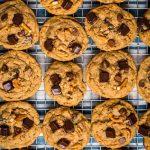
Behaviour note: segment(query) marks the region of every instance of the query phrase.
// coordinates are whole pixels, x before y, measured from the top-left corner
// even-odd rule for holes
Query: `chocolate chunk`
[[[130,126],[134,125],[137,121],[137,119],[134,113],[132,113],[127,117],[127,121],[128,119],[129,121],[127,124]]]
[[[119,113],[123,116],[125,116],[127,114],[127,110],[125,108],[121,108],[119,111]]]
[[[7,65],[5,64],[4,63],[1,69],[3,72],[8,72],[9,69]]]
[[[16,13],[14,16],[12,22],[13,20],[13,22],[16,26],[20,26],[22,24],[23,20],[23,15],[19,13]]]
[[[53,40],[50,38],[49,38],[44,42],[44,46],[46,50],[51,51],[53,50]]]
[[[110,39],[108,40],[108,44],[110,47],[114,47],[115,45],[115,40],[114,39]]]
[[[82,46],[81,45],[77,43],[73,43],[69,48],[72,48],[72,52],[76,54],[79,54],[82,48]]]
[[[111,138],[115,138],[116,136],[114,128],[112,128],[108,127],[105,132],[106,132],[106,137]]]
[[[60,78],[59,74],[55,74],[51,75],[50,79],[53,84],[53,85],[57,85],[61,83],[61,76]]]
[[[49,125],[53,133],[57,131],[59,128],[60,130],[60,127],[56,120],[51,122],[50,123]]]
[[[1,18],[2,21],[6,21],[8,18],[8,14],[6,13],[2,15]]]
[[[33,127],[34,123],[31,119],[27,118],[24,118],[23,121],[23,126],[27,129],[31,129]]]
[[[14,134],[17,135],[21,133],[21,128],[14,126]]]
[[[17,35],[21,37],[25,36],[25,30],[22,30],[16,34],[19,34]]]
[[[141,87],[145,87],[145,80],[143,79],[142,78],[139,82],[139,86]]]
[[[122,21],[123,17],[123,15],[119,13],[117,16],[117,18],[118,22]]]
[[[11,80],[10,80],[8,81],[7,81],[3,83],[3,87],[6,92],[11,91],[13,88],[14,90],[14,88],[13,84]]]
[[[101,71],[100,74],[100,82],[108,82],[109,80],[109,73],[105,71]]]
[[[9,136],[10,134],[9,126],[7,125],[0,125],[0,135],[5,136]]]
[[[103,60],[103,62],[101,64],[102,68],[106,68],[105,69],[109,67],[110,65],[110,64],[107,60]]]
[[[17,69],[17,68],[12,71],[15,73],[13,77],[13,79],[18,79],[19,77],[20,72],[19,69]]]
[[[60,139],[57,143],[57,144],[60,148],[64,149],[69,146],[70,142],[68,139],[64,138]]]
[[[122,24],[121,25],[119,28],[118,31],[119,33],[120,31],[121,35],[126,36],[130,31],[129,27],[125,24],[124,23]]]
[[[139,127],[139,131],[138,131],[141,135],[146,136],[150,136],[150,126],[147,126],[143,124],[144,125],[140,125]]]
[[[114,81],[121,82],[122,81],[122,77],[120,73],[119,73],[117,74],[116,74],[114,78],[116,80]]]
[[[124,144],[126,142],[126,138],[124,137],[123,137],[119,139],[119,143],[122,144]]]
[[[65,120],[64,125],[63,127],[66,133],[70,133],[74,132],[74,125],[72,121],[68,119],[69,120]]]
[[[68,0],[63,0],[63,2],[61,6],[65,9],[68,10],[72,7],[73,3],[72,1]]]
[[[118,61],[118,65],[121,71],[122,70],[128,70],[129,68],[128,61],[123,59]]]
[[[72,81],[74,76],[73,72],[67,72],[66,75],[69,79],[69,81]]]
[[[18,43],[18,39],[15,34],[10,34],[12,35],[8,35],[7,39],[10,45],[14,45]]]
[[[93,12],[92,12],[88,13],[88,15],[86,17],[87,19],[90,24],[94,24],[97,20],[98,19],[97,15]]]
[[[51,90],[52,90],[53,95],[55,95],[56,96],[61,94],[61,89],[59,85],[54,85]]]

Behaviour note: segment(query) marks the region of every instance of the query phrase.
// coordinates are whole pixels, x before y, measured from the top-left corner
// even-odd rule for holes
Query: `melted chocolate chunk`
[[[147,126],[143,124],[144,125],[140,125],[139,127],[139,131],[138,131],[141,135],[146,136],[150,136],[150,126]]]
[[[23,126],[27,129],[31,129],[33,127],[34,123],[31,119],[27,118],[26,118],[24,119],[23,120]]]
[[[79,54],[82,48],[82,46],[81,45],[77,43],[73,43],[69,48],[72,48],[72,52],[76,54]]]
[[[139,82],[139,86],[141,87],[145,87],[145,80],[143,79],[142,78]]]
[[[109,67],[110,65],[110,64],[107,60],[103,60],[103,62],[101,64],[102,68],[106,68],[105,69]]]
[[[14,88],[13,84],[11,80],[10,80],[8,81],[7,81],[3,83],[3,87],[6,92],[11,91],[13,88],[14,90]]]
[[[25,36],[25,30],[22,30],[16,34],[19,34],[17,35],[21,37]]]
[[[74,125],[72,121],[68,119],[69,120],[65,120],[64,125],[63,127],[66,133],[70,133],[74,132]]]
[[[60,130],[60,127],[56,120],[51,122],[50,123],[49,125],[53,133],[57,131],[59,128]]]
[[[129,121],[127,124],[130,126],[134,125],[137,121],[137,119],[134,113],[132,113],[127,117],[127,121],[128,119]]]
[[[10,45],[14,45],[18,43],[18,39],[15,34],[10,34],[12,35],[8,35],[7,39]]]
[[[1,69],[3,72],[8,72],[9,69],[7,65],[5,64],[4,63]]]
[[[57,143],[57,144],[60,148],[64,149],[69,146],[70,142],[68,139],[64,138],[60,139]]]
[[[129,68],[128,61],[123,59],[118,61],[118,65],[120,70],[128,70]]]
[[[119,33],[121,33],[121,35],[126,36],[130,31],[129,27],[125,24],[124,23],[122,24],[121,25],[118,30]]]
[[[2,21],[6,21],[8,18],[8,14],[6,13],[2,15],[1,18]]]
[[[123,137],[119,139],[119,143],[122,144],[124,144],[126,142],[126,138],[124,137]]]
[[[63,2],[61,6],[65,9],[68,10],[72,7],[73,3],[72,1],[68,0],[63,0]]]
[[[53,40],[50,38],[49,38],[44,42],[44,46],[46,50],[51,51],[53,50]]]
[[[109,80],[109,73],[105,71],[101,71],[100,74],[100,82],[108,82]]]
[[[0,125],[0,135],[5,136],[9,136],[10,134],[9,126],[7,125]]]
[[[20,26],[22,24],[23,20],[23,15],[19,13],[16,13],[14,16],[12,22],[13,20],[13,24],[17,25],[15,26]]]
[[[108,40],[108,44],[110,47],[114,47],[115,45],[115,40],[114,39],[110,39]]]
[[[17,69],[17,68],[12,71],[15,73],[13,77],[13,79],[18,79],[19,77],[20,72],[19,69]]]
[[[51,90],[52,90],[53,95],[55,95],[56,96],[61,94],[61,89],[59,85],[54,85]]]
[[[93,12],[92,12],[88,13],[88,15],[86,17],[87,19],[90,24],[94,24],[97,20],[98,19],[97,15]]]
[[[112,128],[108,127],[105,132],[106,132],[106,137],[111,138],[115,138],[116,136],[116,134],[114,128]]]
[[[122,21],[123,17],[123,15],[119,13],[117,16],[117,19],[119,22]]]
[[[66,75],[69,79],[69,81],[72,81],[74,77],[74,76],[73,72],[67,72]]]
[[[122,77],[120,73],[118,73],[119,74],[116,74],[114,79],[116,80],[114,81],[121,82],[122,81]]]
[[[53,84],[53,85],[57,85],[61,83],[61,76],[60,78],[59,74],[55,74],[51,75],[50,79]]]
[[[119,113],[123,116],[125,116],[127,114],[127,110],[125,108],[121,108],[119,111]]]
[[[17,135],[21,133],[21,128],[14,126],[14,134]]]

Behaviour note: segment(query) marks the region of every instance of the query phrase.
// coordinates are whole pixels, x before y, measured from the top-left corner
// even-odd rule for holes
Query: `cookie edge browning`
[[[81,67],[79,65],[72,62],[64,62],[56,61],[54,62],[50,65],[45,73],[44,78],[44,88],[47,95],[51,97],[55,102],[56,100],[58,104],[59,102],[59,104],[64,106],[65,107],[69,107],[78,105],[82,100],[86,92],[86,84],[83,80],[83,71]],[[73,105],[69,104],[66,104],[66,105],[62,102],[61,102],[51,94],[50,93],[48,89],[46,87],[47,81],[46,83],[46,78],[49,78],[49,72],[51,72],[51,67],[56,66],[54,65],[59,65],[57,64],[64,65],[68,65],[69,63],[69,65],[78,67],[79,71],[80,69],[82,83],[84,86],[84,91],[83,89],[84,94],[82,98],[75,103],[77,104],[74,103]]]
[[[14,4],[12,3],[19,5],[21,5],[27,9],[29,13],[31,13],[33,18],[32,19],[34,18],[35,25],[36,27],[35,26],[36,31],[34,35],[33,33],[33,40],[31,44],[29,45],[31,46],[25,46],[22,48],[23,47],[19,47],[21,48],[17,47],[15,49],[14,45],[8,45],[10,44],[3,45],[0,41],[0,44],[2,44],[4,48],[10,49],[18,51],[24,50],[29,48],[33,46],[39,39],[39,28],[37,20],[35,15],[31,8],[27,5],[21,0],[9,0],[11,1],[7,1],[1,4],[1,6],[5,6],[7,2],[9,5],[9,3],[12,4],[10,3]]]
[[[47,132],[45,129],[46,123],[47,125],[47,120],[49,120],[49,116],[52,115],[50,114],[56,111],[66,110],[65,109],[68,111],[68,110],[73,112],[77,112],[81,114],[82,116],[87,122],[89,126],[88,137],[84,144],[78,149],[81,149],[86,146],[90,138],[91,124],[90,123],[84,114],[78,111],[65,106],[61,106],[57,108],[55,108],[53,109],[48,111],[45,116],[43,122],[42,126],[42,130],[43,136],[46,142],[53,147],[59,149],[60,150],[64,150],[62,148],[58,147],[54,144],[49,142],[48,139],[48,134],[46,134]]]
[[[116,99],[121,98],[127,96],[133,89],[136,84],[137,78],[136,80],[137,75],[137,71],[135,62],[132,56],[128,53],[124,51],[120,50],[116,51],[109,52],[111,51],[109,51],[101,52],[92,58],[87,65],[86,68],[85,74],[86,78],[86,82],[88,86],[91,90],[91,91],[97,95],[102,96],[106,98],[110,98],[110,99],[114,98]],[[120,53],[124,55],[125,55],[129,62],[130,59],[132,61],[130,62],[132,67],[133,70],[134,68],[135,73],[134,78],[134,82],[132,88],[128,93],[128,94],[124,95],[120,97],[121,96],[117,97],[107,97],[107,95],[101,93],[95,90],[96,89],[92,87],[91,89],[89,78],[90,76],[88,72],[90,66],[94,61],[96,59],[103,56],[104,53]]]
[[[134,135],[128,143],[120,146],[109,147],[105,145],[103,146],[106,146],[108,148],[112,148],[112,149],[116,148],[120,148],[129,144],[132,140],[136,134],[137,129],[138,131],[138,126],[139,118],[137,113],[134,107],[130,102],[119,99],[109,99],[109,100],[102,102],[104,103],[99,104],[93,109],[91,119],[91,131],[94,138],[100,145],[101,143],[96,139],[94,131],[93,126],[94,121],[93,121],[95,117],[95,115],[93,114],[95,114],[98,109],[99,111],[99,107],[100,108],[106,105],[106,104],[120,102],[124,104],[126,107],[126,105],[130,107],[130,109],[131,107],[137,119],[136,125],[135,123],[136,128],[133,134]]]
[[[119,2],[105,2],[102,0],[96,0],[98,1],[105,4],[118,3],[124,2],[126,0],[119,0]],[[114,0],[112,0],[112,1],[113,1]]]
[[[65,10],[65,12],[64,13],[56,12],[55,9],[52,9],[47,6],[46,7],[44,3],[43,5],[43,0],[40,1],[40,2],[43,7],[50,13],[54,15],[69,15],[73,14],[77,12],[80,6],[83,2],[83,0],[79,0],[79,4],[75,7],[74,6],[74,11],[70,9],[71,10]],[[74,4],[73,3],[73,5],[74,5]],[[76,8],[76,9],[75,10],[75,8]]]
[[[89,23],[88,22],[86,16],[84,21],[85,29],[85,30],[88,36],[89,35],[91,37],[95,44],[98,48],[104,51],[116,51],[120,49],[122,49],[128,46],[133,42],[137,35],[137,23],[134,16],[129,12],[125,10],[121,7],[116,4],[113,4],[109,3],[111,4],[106,5],[108,4],[105,4],[101,6],[96,7],[90,10],[88,13],[93,12],[93,10],[94,10],[105,7],[108,8],[112,6],[117,8],[122,9],[122,11],[127,13],[131,16],[134,21],[134,25],[136,26],[135,30],[136,28],[136,32],[133,34],[135,34],[132,40],[133,41],[129,41],[131,42],[127,44],[129,45],[126,45],[123,47],[111,49],[106,48],[108,49],[102,49],[100,45],[100,43],[99,45],[97,41],[100,40],[92,37],[90,32],[92,31],[89,31],[87,26],[88,26]]]
[[[27,53],[22,51],[17,51],[11,50],[1,55],[0,56],[0,60],[3,59],[4,59],[4,57],[8,55],[12,56],[13,55],[18,55],[16,54],[20,55],[20,58],[22,54],[23,55],[28,58],[31,59],[32,59],[32,60],[36,65],[38,69],[37,69],[39,72],[39,76],[40,80],[38,84],[33,90],[34,91],[30,92],[30,95],[26,96],[26,94],[23,98],[19,99],[14,99],[16,100],[7,97],[3,94],[5,96],[2,96],[0,95],[1,98],[6,101],[16,101],[25,100],[32,96],[37,92],[41,85],[42,79],[42,71],[40,65],[36,59],[31,55]]]
[[[25,109],[26,107],[26,111],[28,109],[34,113],[33,117],[35,117],[33,118],[37,120],[35,121],[39,124],[33,124],[35,125],[34,128],[36,125],[37,130],[36,128],[36,132],[33,139],[29,138],[31,139],[28,139],[28,142],[25,142],[24,145],[21,145],[17,146],[19,145],[14,145],[14,147],[8,145],[8,144],[5,146],[3,146],[0,144],[1,147],[7,149],[21,148],[30,146],[36,139],[39,135],[41,132],[40,122],[40,118],[38,113],[37,111],[30,103],[22,101],[18,101],[20,102],[8,102],[4,104],[1,104],[0,107],[0,111],[2,107],[3,109],[3,107],[6,108],[10,106],[10,107],[14,105],[20,106],[22,106],[18,108],[22,108]]]
[[[142,97],[144,100],[145,101],[149,103],[150,103],[150,98],[148,99],[146,98],[142,91],[140,86],[139,85],[139,80],[140,82],[139,77],[142,72],[142,68],[145,62],[148,60],[150,61],[150,56],[146,56],[148,57],[145,57],[143,61],[141,62],[137,75],[137,88],[139,93]]]
[[[79,57],[87,50],[88,46],[88,37],[86,32],[82,26],[80,25],[79,21],[72,17],[68,16],[55,16],[51,18],[47,20],[46,20],[40,31],[40,45],[41,49],[46,55],[46,56],[54,59],[58,61],[70,61],[74,59],[75,58]],[[73,22],[74,25],[75,23],[84,35],[86,38],[84,40],[86,44],[84,49],[80,52],[82,53],[77,54],[75,57],[67,58],[58,58],[58,57],[53,55],[49,53],[49,51],[45,49],[44,44],[43,42],[42,44],[42,40],[44,36],[45,38],[44,34],[45,36],[47,29],[48,28],[50,23],[54,20],[57,20],[55,19],[62,20],[67,20],[71,22]],[[54,53],[53,51],[52,53]]]

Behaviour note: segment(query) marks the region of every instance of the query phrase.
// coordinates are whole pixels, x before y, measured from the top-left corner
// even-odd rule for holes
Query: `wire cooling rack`
[[[46,112],[51,109],[60,106],[54,101],[46,94],[44,90],[44,85],[42,81],[41,86],[37,93],[32,97],[28,100],[31,104],[35,106],[40,116],[41,125]],[[104,98],[93,94],[89,88],[87,88],[87,92],[83,100],[78,106],[73,108],[80,111],[90,119],[92,110],[96,106],[106,99]],[[129,47],[125,48],[125,51],[128,51],[134,58],[138,68],[143,58],[150,54],[150,50],[147,46],[142,43],[138,36]],[[120,4],[120,6],[128,11],[134,15],[136,19],[137,19],[143,16],[143,14],[150,4],[150,0],[126,0],[126,2]],[[38,22],[40,27],[42,26],[46,19],[53,16],[47,12],[40,4],[39,0],[24,0],[27,5],[33,10],[37,17]],[[27,50],[27,52],[34,56],[40,64],[42,69],[43,75],[53,60],[45,56],[45,55],[41,50],[39,46],[39,41],[33,47]],[[131,93],[126,97],[123,98],[123,100],[130,101],[134,105],[137,112],[138,112],[139,116],[149,108],[148,104],[142,100],[141,96],[137,92],[136,86]],[[96,47],[92,40],[89,37],[89,46],[86,52],[80,57],[75,59],[74,62],[82,66],[83,70],[85,70],[85,67],[90,60],[95,55],[101,51]],[[86,15],[90,9],[100,5],[100,3],[95,0],[84,0],[84,3],[80,7],[77,13],[76,12],[73,16],[79,20],[83,26],[84,19]],[[132,141],[124,150],[144,150],[143,139],[138,132]],[[42,133],[36,140],[28,149],[49,150],[55,150],[47,144],[43,138]],[[96,142],[92,136],[84,150],[106,150],[107,148],[101,146]],[[2,46],[0,49],[0,53],[7,52]],[[6,0],[0,0],[0,3],[2,3]],[[2,104],[3,102],[1,99],[0,101]]]

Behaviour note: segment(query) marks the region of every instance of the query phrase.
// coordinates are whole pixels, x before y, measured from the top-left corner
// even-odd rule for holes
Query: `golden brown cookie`
[[[126,1],[127,0],[96,0],[102,3],[118,3]]]

